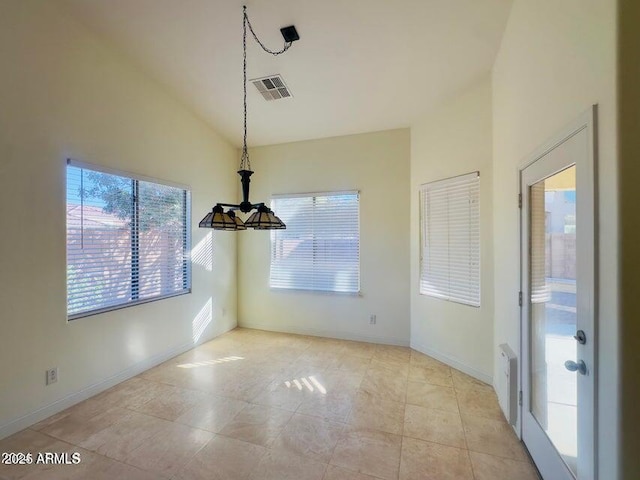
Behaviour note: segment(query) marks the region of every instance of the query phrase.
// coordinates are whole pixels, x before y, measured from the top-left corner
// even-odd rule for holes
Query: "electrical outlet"
[[[55,367],[46,371],[46,385],[49,385],[57,382],[58,380],[58,369],[59,368]]]
[[[370,325],[375,325],[377,321],[377,316],[375,314],[371,314],[373,315],[370,315]]]

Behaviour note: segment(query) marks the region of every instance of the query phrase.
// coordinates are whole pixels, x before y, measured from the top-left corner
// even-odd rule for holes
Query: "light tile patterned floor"
[[[298,480],[534,480],[538,478],[519,441],[503,418],[494,393],[490,387],[423,354],[405,348],[241,329],[236,329],[6,439],[0,441],[0,452],[80,452],[82,462],[78,465],[0,465],[0,479],[55,479]]]

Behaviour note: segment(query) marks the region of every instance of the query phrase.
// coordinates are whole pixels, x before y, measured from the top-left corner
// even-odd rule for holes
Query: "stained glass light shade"
[[[267,206],[261,205],[257,211],[253,213],[245,223],[245,227],[252,228],[259,230],[286,229],[286,226],[282,220],[273,214],[273,213]]]
[[[225,212],[222,206],[216,205],[203,219],[199,224],[199,227],[204,228],[211,228],[217,230],[221,230],[234,231],[247,229],[241,219],[238,218],[233,211]]]

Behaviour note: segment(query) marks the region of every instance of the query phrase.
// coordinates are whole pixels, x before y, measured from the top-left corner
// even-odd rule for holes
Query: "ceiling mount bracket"
[[[287,43],[291,43],[300,39],[299,35],[294,25],[284,27],[280,29],[281,32],[285,42]]]

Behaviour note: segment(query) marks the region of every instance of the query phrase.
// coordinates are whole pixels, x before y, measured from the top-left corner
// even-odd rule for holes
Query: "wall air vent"
[[[271,75],[271,76],[248,80],[253,83],[265,100],[269,101],[292,97],[293,96],[280,75]]]

